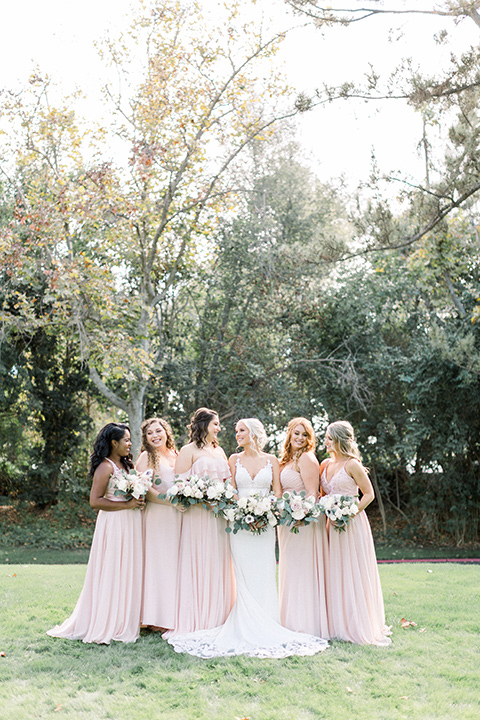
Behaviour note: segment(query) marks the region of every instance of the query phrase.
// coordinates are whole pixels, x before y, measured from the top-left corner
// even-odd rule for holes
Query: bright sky
[[[139,0],[82,0],[82,4],[60,0],[3,0],[2,21],[0,28],[0,88],[16,88],[25,83],[35,65],[61,83],[66,93],[78,86],[96,98],[100,84],[102,69],[94,43],[108,32],[113,36],[128,26],[129,9],[140,5]],[[478,40],[478,29],[471,20],[456,25],[447,19],[402,15],[397,19],[376,17],[348,27],[328,28],[322,32],[311,27],[297,28],[283,44],[281,55],[289,82],[296,88],[309,92],[325,83],[331,85],[357,78],[369,68],[370,61],[377,70],[392,70],[400,57],[411,54],[423,68],[432,72],[449,57],[450,47],[436,45],[432,40],[434,33],[446,26],[456,51],[463,51]],[[368,175],[371,151],[374,147],[379,166],[385,171],[402,172],[421,182],[423,178],[423,160],[415,148],[421,136],[421,117],[399,101],[392,101],[376,106],[362,102],[341,101],[309,112],[299,120],[299,137],[317,172],[323,181],[343,174],[354,183]],[[300,19],[289,16],[283,0],[260,0],[259,7],[273,13],[275,23],[283,28],[301,24]],[[373,0],[364,0],[356,6],[432,8],[434,1],[417,0],[377,3]],[[400,29],[389,39],[388,28],[394,21]],[[355,1],[342,0],[338,7],[355,6]],[[218,0],[204,0],[204,4],[218,5]]]

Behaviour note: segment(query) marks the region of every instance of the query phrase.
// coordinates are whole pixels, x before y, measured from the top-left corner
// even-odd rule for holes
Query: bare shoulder
[[[318,461],[313,451],[307,451],[302,454],[298,461],[298,465],[300,469],[305,468],[305,469],[310,468],[314,468],[318,469],[319,465]]]
[[[344,467],[347,473],[353,477],[355,477],[359,473],[366,474],[366,470],[360,461],[355,458],[349,458],[346,462]]]
[[[140,472],[144,472],[148,467],[148,455],[147,451],[142,451],[139,456],[135,465],[136,470]]]
[[[235,453],[231,455],[230,455],[228,459],[228,461],[231,465],[232,461],[234,464],[238,458],[239,459],[242,453]]]
[[[268,459],[271,463],[273,467],[279,467],[279,463],[278,459],[275,455],[266,453],[263,453],[264,457],[268,458]]]

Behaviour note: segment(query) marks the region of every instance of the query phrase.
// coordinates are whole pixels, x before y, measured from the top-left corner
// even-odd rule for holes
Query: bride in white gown
[[[321,638],[289,630],[281,626],[276,580],[275,537],[275,528],[270,528],[258,535],[244,529],[230,534],[231,552],[234,566],[237,591],[236,601],[225,623],[218,627],[169,637],[168,641],[177,652],[184,652],[203,658],[239,655],[243,654],[261,658],[281,658],[293,655],[312,655],[327,648],[327,642]],[[278,459],[262,451],[267,439],[262,423],[255,418],[240,420],[236,427],[237,444],[245,449],[242,453],[232,455],[229,460],[233,482],[240,498],[255,492],[267,494],[272,490],[278,497],[281,493]]]

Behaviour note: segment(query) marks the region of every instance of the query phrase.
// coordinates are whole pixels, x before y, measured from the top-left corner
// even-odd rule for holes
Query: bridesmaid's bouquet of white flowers
[[[279,518],[279,512],[277,506],[277,498],[272,494],[253,493],[242,497],[230,504],[231,505],[222,511],[222,516],[231,524],[226,528],[226,532],[232,532],[235,534],[240,530],[246,530],[258,534],[268,529],[268,527],[274,527],[278,524]]]
[[[321,497],[319,503],[321,510],[329,520],[331,520],[334,528],[339,531],[345,530],[351,518],[355,516],[358,512],[358,498],[352,496],[331,494]]]
[[[280,512],[280,517],[279,524],[289,526],[291,532],[297,534],[299,531],[299,527],[318,521],[318,517],[322,514],[322,509],[312,496],[306,497],[306,492],[302,491],[299,493],[286,491],[276,503]]]
[[[113,477],[114,496],[123,496],[128,500],[133,498],[138,499],[145,496],[147,492],[153,484],[153,471],[149,469],[139,474],[134,468],[127,471],[122,471],[120,477]]]
[[[174,505],[179,504],[186,508],[196,504],[202,504],[204,507],[213,509],[216,515],[221,511],[232,501],[235,491],[232,485],[228,482],[216,481],[210,478],[206,475],[202,476],[192,474],[188,478],[184,479],[177,477],[172,485],[165,494],[160,497],[169,501]]]

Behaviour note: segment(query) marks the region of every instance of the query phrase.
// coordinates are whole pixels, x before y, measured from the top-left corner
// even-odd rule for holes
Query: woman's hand
[[[137,499],[136,498],[132,498],[128,501],[127,501],[125,505],[125,509],[140,509],[140,510],[144,509],[145,505],[145,498],[141,497]]]

